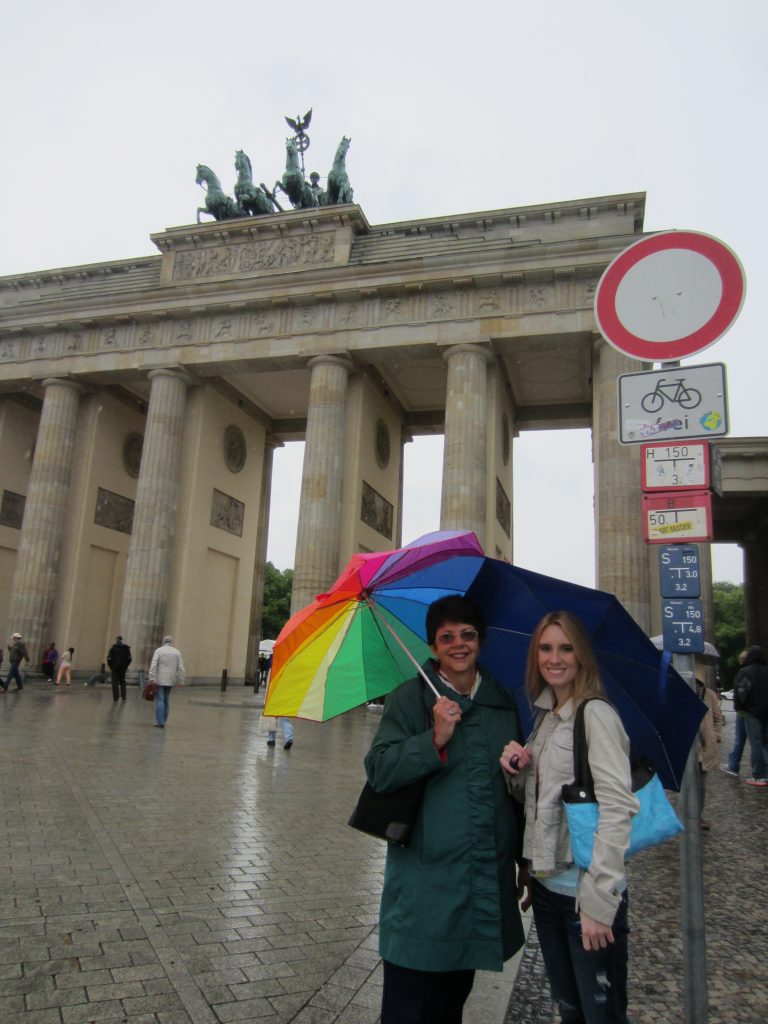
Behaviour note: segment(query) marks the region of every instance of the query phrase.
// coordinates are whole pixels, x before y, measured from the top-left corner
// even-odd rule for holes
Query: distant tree
[[[731,687],[738,665],[738,654],[746,647],[744,585],[721,581],[713,583],[714,620],[715,624],[715,644],[720,654],[720,686],[726,690]]]
[[[275,568],[271,562],[267,562],[265,568],[264,598],[262,616],[262,639],[275,639],[290,616],[290,608],[293,577],[293,569],[287,569],[282,572]]]

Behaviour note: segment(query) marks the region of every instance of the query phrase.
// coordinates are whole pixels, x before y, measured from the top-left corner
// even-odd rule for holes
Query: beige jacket
[[[577,907],[596,920],[611,926],[625,885],[624,854],[628,846],[631,820],[640,805],[631,790],[629,742],[619,717],[613,707],[604,701],[590,701],[585,710],[584,720],[596,797],[600,807],[600,816],[590,868],[581,874],[577,894]],[[534,704],[544,715],[530,742],[532,762],[519,777],[524,778],[526,819],[523,856],[530,862],[533,875],[565,870],[572,862],[567,822],[561,799],[562,786],[573,781],[573,729],[576,706],[571,699],[558,711],[553,711],[554,695],[547,687]]]
[[[705,686],[700,695],[708,709],[699,727],[699,735],[698,758],[703,771],[710,771],[717,767],[719,759],[718,752],[718,745],[722,738],[724,723],[724,718],[717,695],[709,688]],[[700,684],[697,679],[697,689]]]

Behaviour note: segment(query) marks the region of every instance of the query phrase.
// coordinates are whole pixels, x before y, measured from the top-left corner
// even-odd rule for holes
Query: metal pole
[[[684,1024],[708,1024],[708,1001],[706,959],[706,940],[702,867],[701,812],[698,778],[698,744],[695,740],[688,757],[680,794],[680,811],[685,830],[680,844],[681,888],[681,916],[683,947]],[[673,666],[695,692],[694,655],[673,654]]]
[[[227,669],[226,668],[222,670],[220,689],[222,693],[226,691],[227,687],[228,675]]]

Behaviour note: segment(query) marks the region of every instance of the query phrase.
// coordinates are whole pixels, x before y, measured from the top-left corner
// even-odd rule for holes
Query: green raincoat
[[[431,776],[409,848],[389,844],[381,905],[379,952],[384,959],[399,966],[430,972],[478,969],[500,971],[524,940],[516,894],[515,860],[522,850],[522,808],[508,794],[498,760],[506,743],[522,737],[514,699],[489,673],[480,668],[482,680],[473,700],[456,694],[440,680],[431,660],[424,667],[440,693],[459,703],[463,717],[445,748],[445,764],[433,743],[428,713],[436,698],[418,677],[403,684],[389,695],[380,726],[365,762],[368,781],[380,792],[393,791],[425,775]]]

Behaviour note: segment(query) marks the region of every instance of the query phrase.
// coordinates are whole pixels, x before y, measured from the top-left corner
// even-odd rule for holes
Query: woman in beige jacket
[[[588,701],[584,715],[589,760],[600,816],[590,868],[582,872],[573,862],[561,794],[562,786],[573,781],[573,730],[576,708],[585,698],[604,697],[595,655],[582,623],[568,612],[557,612],[546,615],[532,635],[526,671],[526,689],[537,713],[533,732],[525,748],[514,741],[506,745],[500,762],[519,788],[524,787],[526,818],[523,855],[530,869],[534,920],[550,985],[562,1021],[571,1024],[626,1024],[628,940],[627,899],[624,854],[629,844],[631,819],[639,807],[631,788],[628,740],[616,710],[604,699]]]

